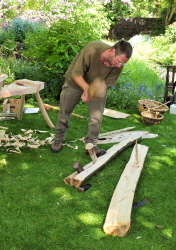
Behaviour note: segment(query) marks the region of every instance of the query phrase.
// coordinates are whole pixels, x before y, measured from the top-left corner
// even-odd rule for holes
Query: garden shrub
[[[3,55],[8,55],[12,54],[16,46],[16,43],[14,34],[12,32],[3,30],[4,29],[0,29],[0,54]]]
[[[26,20],[23,20],[19,18],[12,20],[9,24],[8,28],[9,32],[11,32],[13,33],[15,37],[15,41],[20,42],[20,43],[24,42],[25,38],[26,38],[27,34],[31,33],[35,33],[39,30],[37,29],[43,29],[45,27],[43,23],[34,22]]]
[[[176,22],[174,22],[174,23],[167,26],[166,29],[165,33],[166,34],[155,37],[152,38],[151,45],[152,49],[154,49],[154,52],[151,57],[152,60],[160,64],[167,65],[167,64],[171,64],[171,65],[176,63],[176,45],[175,47],[176,39]]]
[[[157,84],[154,89],[150,88],[147,83],[142,85],[136,86],[132,83],[128,82],[122,82],[124,83],[117,84],[117,86],[112,87],[108,88],[107,93],[106,107],[111,108],[115,108],[121,110],[126,109],[128,110],[133,109],[137,109],[138,104],[138,100],[144,99],[148,99],[155,100],[161,102],[163,102],[163,84]]]
[[[23,43],[28,33],[35,33],[44,28],[45,27],[44,24],[39,23],[35,22],[31,22],[27,20],[23,20],[19,18],[17,19],[15,19],[10,22],[6,22],[0,30],[0,49],[1,55],[12,55],[18,54],[17,51],[20,52],[23,48]]]
[[[54,79],[58,78],[57,85],[55,81],[55,92],[58,93],[64,81],[65,73],[67,69],[74,57],[85,44],[89,41],[99,39],[95,32],[88,28],[88,22],[75,19],[74,22],[69,22],[65,20],[61,20],[57,23],[53,23],[51,26],[46,29],[34,34],[30,33],[25,40],[25,50],[22,54],[26,57],[31,59],[37,62],[42,66],[44,70],[49,72],[54,78]],[[48,87],[53,89],[53,81],[48,81]]]

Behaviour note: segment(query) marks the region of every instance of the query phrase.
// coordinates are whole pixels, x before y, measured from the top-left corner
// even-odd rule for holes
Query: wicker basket
[[[158,112],[161,114],[162,114],[170,109],[169,108],[167,105],[166,105],[156,101],[152,100],[138,100],[138,106],[140,113],[146,111],[150,109],[151,111]]]
[[[141,113],[143,122],[144,122],[151,125],[155,125],[160,123],[162,119],[163,121],[164,117],[164,116],[158,112],[146,111],[145,111]]]

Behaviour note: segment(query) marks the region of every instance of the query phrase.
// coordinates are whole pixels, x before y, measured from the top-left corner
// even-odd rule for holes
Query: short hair
[[[130,58],[132,54],[133,50],[133,49],[130,43],[122,39],[123,40],[121,40],[114,44],[111,48],[112,49],[114,48],[116,50],[115,54],[117,55],[121,54],[125,54],[127,58]]]

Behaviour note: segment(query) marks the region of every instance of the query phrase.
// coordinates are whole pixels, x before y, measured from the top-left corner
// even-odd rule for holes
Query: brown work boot
[[[107,152],[105,151],[107,150],[101,149],[97,146],[92,147],[94,148],[96,156],[98,157],[103,155]],[[86,154],[89,154],[88,150],[85,150]]]
[[[59,152],[61,149],[63,145],[63,142],[59,140],[54,140],[54,141],[51,146],[51,151],[55,153]]]

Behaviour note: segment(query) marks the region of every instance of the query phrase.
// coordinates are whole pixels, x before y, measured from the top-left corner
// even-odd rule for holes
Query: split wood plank
[[[74,177],[79,173],[75,172],[73,173],[64,179],[65,184],[72,186],[74,186]],[[93,162],[91,162],[89,163],[82,168],[85,170],[86,170],[92,166],[93,164]],[[98,161],[100,161],[101,163],[103,156],[104,158],[104,155],[99,157],[98,156]],[[112,150],[112,146],[109,150],[108,148],[106,155],[107,154]],[[140,138],[137,139],[140,140]]]
[[[111,131],[113,132],[104,133],[108,135],[100,134],[99,136],[97,144],[101,144],[114,143],[119,142],[125,139],[136,136],[141,136],[143,138],[153,138],[159,135],[157,134],[152,134],[147,131],[136,131],[124,132],[120,132],[120,134],[117,130],[117,132],[115,131]]]
[[[124,237],[129,230],[130,229],[132,204],[135,191],[141,172],[143,168],[145,158],[148,150],[147,146],[136,144],[132,152],[130,159],[125,168],[121,176],[113,195],[110,204],[106,217],[105,222],[103,228],[105,233],[108,234],[115,235],[120,237]]]
[[[131,115],[124,113],[109,109],[105,108],[104,107],[104,111],[103,115],[106,116],[117,119],[123,119]]]
[[[20,95],[36,93],[37,92],[44,88],[44,82],[28,80],[29,79],[20,79],[22,80],[17,80],[10,84],[11,85],[5,86],[4,86],[0,92],[0,98],[6,98],[11,96]]]
[[[108,135],[112,135],[113,134],[122,132],[130,130],[136,128],[134,127],[129,127],[125,128],[117,130],[107,132],[99,134],[99,137],[103,137]]]
[[[118,154],[125,149],[130,146],[134,144],[135,144],[136,139],[138,141],[140,141],[141,137],[132,137],[134,138],[127,139],[113,146],[100,158],[98,158],[97,162],[93,164],[89,167],[86,169],[84,168],[85,171],[81,172],[74,176],[74,177],[71,181],[73,186],[77,188],[78,187],[85,181],[97,172],[107,163]]]

